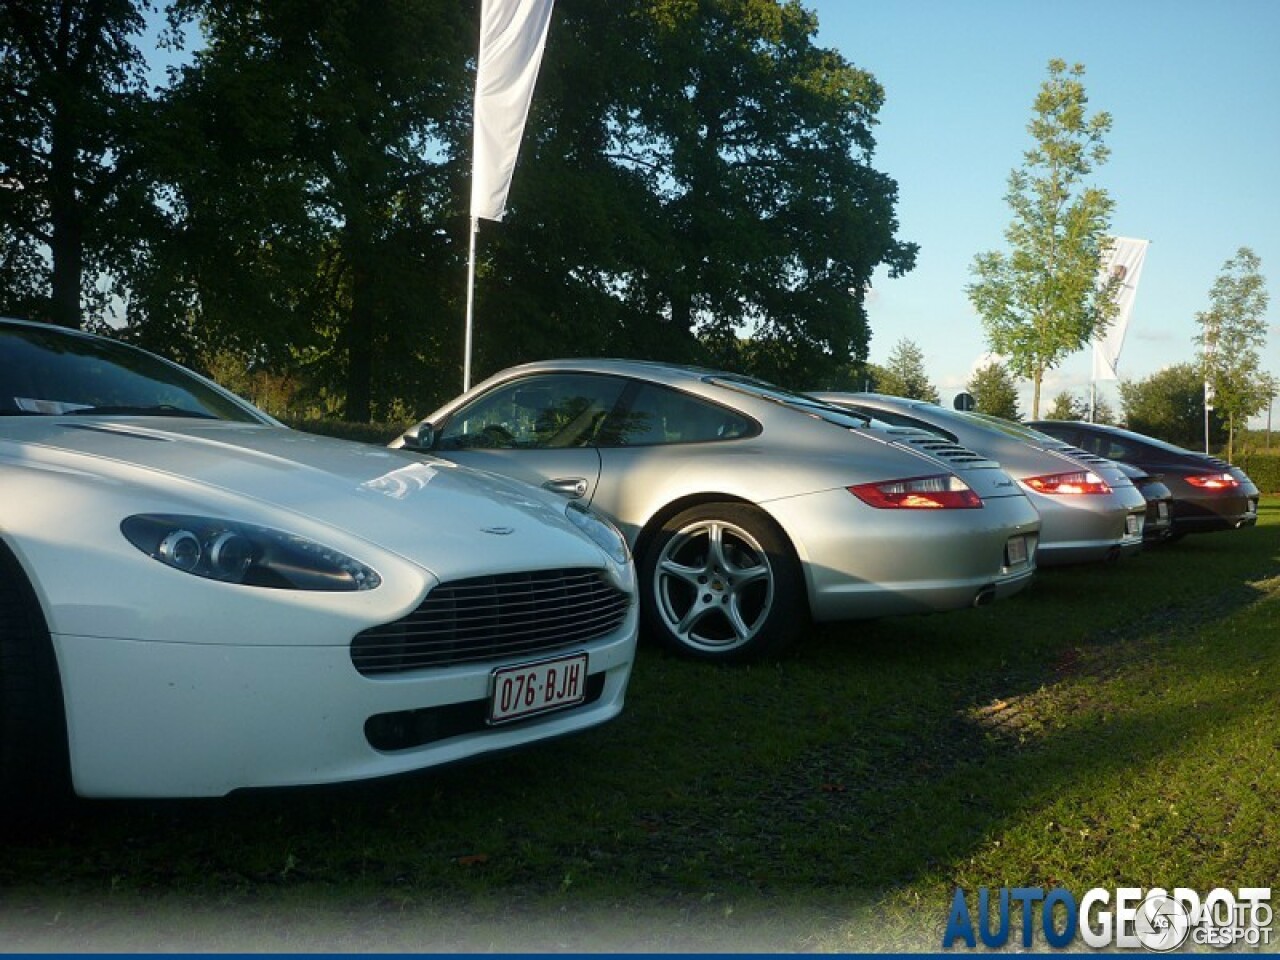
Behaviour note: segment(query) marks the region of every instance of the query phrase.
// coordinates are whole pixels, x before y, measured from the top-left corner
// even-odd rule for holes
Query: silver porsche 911
[[[643,625],[661,641],[680,652],[708,660],[745,660],[776,651],[795,637],[807,617],[825,621],[961,608],[1007,596],[1026,586],[1034,572],[1040,520],[1022,489],[991,460],[929,434],[872,427],[867,419],[754,379],[726,373],[639,361],[563,360],[529,364],[502,371],[439,409],[392,444],[523,479],[588,504],[621,527],[637,559]]]
[[[1105,560],[1137,552],[1142,549],[1148,502],[1129,477],[1116,464],[1009,421],[980,414],[951,410],[928,402],[876,394],[815,393],[817,397],[850,410],[895,424],[936,431],[940,436],[965,445],[999,462],[1025,489],[1041,515],[1042,525],[1039,564],[1044,566]]]

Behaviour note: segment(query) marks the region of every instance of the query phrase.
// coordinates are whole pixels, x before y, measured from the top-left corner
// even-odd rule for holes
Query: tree
[[[934,403],[939,403],[939,393],[925,374],[923,351],[913,341],[904,338],[898,341],[877,382],[878,392],[906,398],[925,400]]]
[[[1090,400],[1079,398],[1069,391],[1063,390],[1053,398],[1051,407],[1045,415],[1045,419],[1093,421],[1097,423],[1112,424],[1116,422],[1115,414],[1108,402],[1102,395],[1096,395],[1093,399],[1093,413],[1090,417]]]
[[[1034,116],[1027,128],[1036,145],[1024,154],[1024,166],[1010,173],[1006,197],[1014,217],[1004,234],[1011,251],[979,253],[970,271],[976,278],[966,292],[981,317],[991,349],[1008,358],[1010,372],[1033,381],[1032,417],[1039,417],[1042,377],[1072,353],[1082,349],[1113,320],[1116,310],[1114,297],[1119,278],[1097,283],[1114,201],[1102,189],[1084,185],[1085,178],[1109,156],[1103,138],[1112,125],[1109,113],[1086,114],[1088,100],[1082,80],[1085,67],[1054,59],[1033,105]]]
[[[967,382],[967,390],[974,398],[974,412],[984,413],[1012,420],[1021,420],[1018,408],[1016,384],[1007,367],[999,361],[993,361],[976,370]]]
[[[1115,413],[1113,409],[1103,396],[1099,395],[1095,399],[1094,403],[1093,422],[1103,424],[1116,424],[1118,421]]]
[[[105,298],[94,286],[113,267],[113,253],[128,245],[118,229],[128,221],[114,209],[126,202],[135,170],[130,158],[136,114],[145,102],[144,60],[134,41],[143,28],[144,0],[6,0],[0,7],[0,166],[0,278],[5,280],[0,307],[74,328],[82,325],[87,309],[101,308]]]
[[[1166,368],[1139,381],[1121,380],[1119,387],[1125,424],[1129,429],[1156,437],[1177,445],[1195,449],[1203,445],[1204,417],[1204,396],[1202,371],[1197,363],[1181,363]],[[1210,440],[1218,444],[1226,437],[1221,413],[1215,410],[1210,417]]]
[[[1045,415],[1047,419],[1062,420],[1084,420],[1088,418],[1088,405],[1078,399],[1069,391],[1063,390],[1053,398],[1052,405]]]
[[[143,340],[196,336],[204,350],[229,349],[270,367],[307,366],[320,389],[340,399],[346,419],[366,421],[436,372],[442,339],[448,342],[451,361],[462,353],[442,331],[441,317],[460,318],[448,292],[460,286],[461,260],[456,251],[466,240],[460,217],[456,236],[445,230],[457,186],[444,143],[456,137],[468,91],[464,66],[472,41],[463,10],[448,0],[372,0],[366,3],[313,4],[302,0],[183,0],[176,14],[198,19],[206,42],[166,97],[162,140],[156,146],[156,177],[171,191],[179,223],[160,243],[145,292],[152,309],[136,323]],[[171,330],[177,305],[184,305],[196,322]]]
[[[1261,260],[1248,247],[1242,247],[1226,263],[1210,290],[1210,308],[1195,315],[1201,329],[1194,341],[1201,346],[1204,381],[1212,388],[1214,406],[1227,420],[1227,459],[1232,457],[1236,423],[1242,423],[1267,405],[1268,385],[1261,369],[1260,352],[1266,341],[1267,331],[1265,315],[1269,301],[1265,280],[1260,272]]]
[[[501,347],[528,333],[564,327],[567,316],[598,316],[614,351],[676,360],[748,365],[748,371],[801,388],[829,380],[852,361],[865,359],[868,329],[863,301],[873,270],[885,264],[893,276],[912,268],[916,246],[897,240],[895,183],[870,165],[883,90],[871,75],[815,43],[815,15],[796,4],[776,0],[570,0],[558,6],[512,201],[512,217],[495,231],[485,292],[478,294],[477,317],[490,308],[478,298],[496,291],[503,297],[504,321],[485,346],[486,365],[511,360]],[[538,297],[510,298],[536,275]],[[741,351],[737,340],[749,330],[751,350]]]

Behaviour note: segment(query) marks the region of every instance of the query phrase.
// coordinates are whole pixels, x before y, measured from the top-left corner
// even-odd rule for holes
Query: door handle
[[[586,495],[588,485],[586,478],[562,478],[547,481],[542,484],[543,488],[562,495],[572,499],[577,499]]]

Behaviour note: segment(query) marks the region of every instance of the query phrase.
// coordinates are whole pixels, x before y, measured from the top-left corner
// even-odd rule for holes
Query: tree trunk
[[[62,108],[59,104],[51,125],[50,148],[50,255],[52,262],[50,320],[57,325],[73,328],[81,327],[81,305],[80,300],[83,272],[83,216],[76,190],[75,178],[76,134],[73,125],[62,116]]]
[[[362,258],[357,258],[358,262],[352,264],[351,307],[346,327],[347,355],[346,399],[344,415],[347,421],[366,423],[371,419],[371,387],[373,371],[373,345],[374,309],[370,271]]]

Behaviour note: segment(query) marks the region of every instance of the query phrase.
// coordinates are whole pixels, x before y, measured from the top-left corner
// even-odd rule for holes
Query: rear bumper
[[[811,614],[818,622],[959,609],[1010,596],[1026,587],[1034,576],[1040,521],[1029,500],[1023,495],[988,499],[981,510],[906,511],[873,509],[842,489],[768,503],[769,510],[787,531],[800,556],[808,590]],[[1011,537],[1027,538],[1028,560],[1006,566],[1006,548]]]
[[[1147,507],[1146,501],[1136,489],[1131,487],[1115,488],[1111,494],[1100,496],[1035,496],[1034,501],[1042,516],[1042,532],[1039,562],[1041,566],[1049,566],[1108,561],[1140,552],[1143,546]]]

